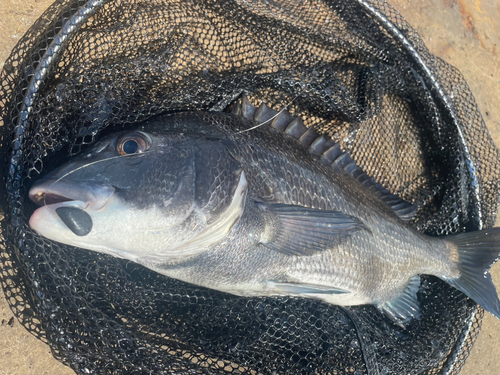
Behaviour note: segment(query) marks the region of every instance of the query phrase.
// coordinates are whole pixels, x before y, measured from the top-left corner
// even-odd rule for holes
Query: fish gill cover
[[[455,69],[429,53],[419,36],[390,5],[383,1],[356,0],[328,1],[111,1],[57,1],[22,38],[6,63],[0,79],[1,114],[3,121],[1,147],[3,180],[1,194],[3,248],[0,254],[0,280],[15,313],[27,329],[50,345],[55,356],[81,374],[218,373],[268,374],[279,373],[344,374],[458,374],[479,331],[483,312],[473,301],[435,277],[423,277],[418,296],[423,314],[404,329],[395,325],[372,306],[342,308],[317,301],[294,298],[242,298],[190,285],[164,277],[130,262],[52,242],[37,235],[27,224],[34,207],[27,197],[32,183],[106,133],[130,127],[157,114],[190,110],[225,111],[244,92],[255,105],[263,102],[277,110],[287,105],[292,114],[340,144],[366,173],[394,194],[418,206],[412,226],[430,235],[444,235],[492,227],[499,201],[499,157],[465,81]]]

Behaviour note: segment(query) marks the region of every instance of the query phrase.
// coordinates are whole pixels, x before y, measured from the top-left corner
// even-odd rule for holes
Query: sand
[[[464,75],[475,97],[490,132],[496,145],[500,145],[500,59],[500,3],[496,0],[388,0],[398,10],[421,35],[431,52],[458,68]],[[52,357],[49,346],[29,334],[15,318],[8,305],[4,295],[0,291],[0,375],[31,375],[54,374],[58,375],[75,374],[70,368],[63,365]],[[50,4],[54,0],[0,0],[0,68],[19,39]],[[487,314],[484,319],[483,328],[461,375],[497,375],[500,371],[500,321]],[[496,286],[500,291],[500,263],[493,267],[492,273]],[[500,226],[499,219],[496,226]]]

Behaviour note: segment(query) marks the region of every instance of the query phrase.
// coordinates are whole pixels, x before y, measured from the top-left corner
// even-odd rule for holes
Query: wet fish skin
[[[420,274],[436,275],[463,291],[500,319],[500,305],[491,278],[480,279],[498,255],[499,231],[495,229],[472,235],[465,234],[445,239],[426,236],[413,229],[385,203],[348,173],[332,169],[304,148],[298,147],[296,139],[265,126],[246,133],[240,133],[254,124],[240,117],[222,113],[191,112],[165,116],[150,120],[130,133],[122,133],[106,138],[83,156],[54,171],[31,188],[30,197],[35,201],[44,194],[62,195],[73,200],[40,207],[30,219],[30,226],[40,234],[56,241],[132,260],[160,273],[194,284],[242,296],[298,295],[340,305],[374,304],[400,325],[419,315],[417,295]],[[54,218],[53,211],[62,206],[84,207],[94,223],[89,235],[78,237]],[[150,142],[150,148],[141,154],[117,157],[116,145],[125,135],[142,133]],[[72,186],[85,184],[96,192],[93,199],[74,188],[75,196],[71,196]],[[460,264],[467,257],[465,270]],[[108,197],[111,185],[115,192]],[[475,250],[478,257],[468,255]],[[91,207],[97,201],[98,210]]]
[[[165,137],[155,137],[151,147],[155,152],[139,154],[135,157],[116,157],[116,141],[130,133],[126,132],[105,139],[94,148],[98,150],[97,157],[91,152],[52,172],[33,186],[29,194],[33,200],[43,204],[37,197],[40,193],[65,196],[72,201],[42,207],[30,218],[30,226],[45,225],[44,235],[49,238],[55,237],[57,241],[85,248],[91,246],[96,250],[106,246],[112,248],[111,253],[116,256],[133,259],[146,255],[155,256],[166,253],[178,243],[199,233],[206,223],[217,219],[228,204],[233,183],[238,177],[233,171],[234,159],[222,155],[227,152],[223,144],[216,144],[208,150],[195,139],[189,139],[179,134],[171,134]],[[53,210],[60,206],[68,206],[80,208],[92,213],[93,229],[87,236],[77,239],[53,214]],[[213,161],[210,168],[206,168],[206,159],[196,163],[196,159],[207,158]],[[139,247],[143,249],[136,254],[131,250]],[[203,206],[206,214],[201,213],[197,206]],[[80,168],[89,163],[96,163],[86,168]],[[125,238],[126,242],[125,249],[121,245]],[[218,176],[214,186],[214,176]]]

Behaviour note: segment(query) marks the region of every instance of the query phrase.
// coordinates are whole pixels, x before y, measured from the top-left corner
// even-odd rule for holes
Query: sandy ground
[[[388,0],[417,30],[433,53],[455,66],[464,74],[480,108],[495,143],[500,146],[500,107],[498,103],[500,95],[500,2],[496,0]],[[15,319],[2,293],[0,293],[0,375],[75,374],[71,369],[61,364],[52,357],[49,347],[29,334]],[[0,0],[0,68],[19,39],[30,26],[54,0]],[[500,373],[500,321],[486,314],[481,333],[461,375],[495,375]],[[492,275],[500,291],[500,263],[493,267]],[[499,219],[496,226],[500,226]]]

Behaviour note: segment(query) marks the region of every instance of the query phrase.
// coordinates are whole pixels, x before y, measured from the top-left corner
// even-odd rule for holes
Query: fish
[[[36,233],[53,241],[129,260],[166,276],[199,286],[244,297],[292,296],[318,299],[338,306],[374,305],[396,324],[403,327],[421,315],[417,296],[421,275],[434,275],[464,293],[500,320],[500,301],[488,270],[499,258],[500,228],[495,228],[440,237],[422,234],[409,224],[415,213],[415,207],[389,192],[363,171],[338,143],[306,126],[303,121],[284,110],[278,112],[263,104],[257,108],[243,95],[230,113],[193,111],[162,115],[145,121],[130,129],[116,132],[102,138],[89,149],[34,183],[29,191],[29,198],[39,206],[30,217],[29,225]]]

